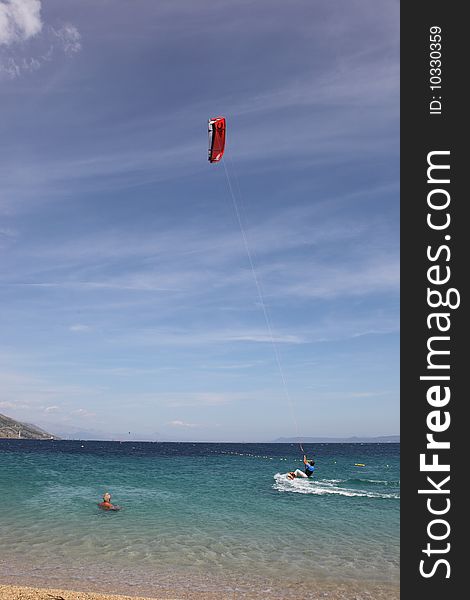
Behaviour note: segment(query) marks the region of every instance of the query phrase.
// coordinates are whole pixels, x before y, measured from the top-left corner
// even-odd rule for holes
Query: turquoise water
[[[361,591],[376,598],[398,598],[399,560],[399,444],[320,444],[306,450],[317,460],[314,479],[289,482],[283,474],[302,465],[298,446],[287,444],[211,444],[0,440],[1,529],[0,581],[153,595],[167,589],[185,589],[202,592],[221,591],[235,593],[237,598],[316,598],[326,594],[353,599]],[[97,503],[106,489],[112,493],[112,501],[124,507],[118,513],[99,511]]]

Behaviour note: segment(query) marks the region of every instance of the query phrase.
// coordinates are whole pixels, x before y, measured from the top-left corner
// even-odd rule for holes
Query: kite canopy
[[[209,162],[213,163],[221,160],[224,153],[226,132],[226,121],[224,117],[218,116],[219,117],[210,118],[208,122],[208,131],[209,139],[208,158]]]

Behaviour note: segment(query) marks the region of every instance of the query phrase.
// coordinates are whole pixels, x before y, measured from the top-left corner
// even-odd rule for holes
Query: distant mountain
[[[17,421],[2,414],[0,414],[0,438],[19,439],[61,439],[57,436],[53,435],[34,425]]]
[[[366,437],[358,437],[354,436],[345,438],[321,437],[315,437],[301,438],[297,437],[291,438],[279,438],[273,441],[273,443],[300,443],[304,444],[319,443],[400,443],[400,435],[390,435],[388,436]]]
[[[108,434],[100,430],[79,428],[70,426],[66,429],[61,429],[59,425],[58,432],[62,439],[71,440],[79,440],[110,441],[116,439],[121,439],[120,437]]]
[[[106,432],[96,429],[86,429],[69,426],[65,429],[57,429],[62,439],[73,440],[104,441],[148,441],[153,442],[162,440],[161,436],[158,432],[148,433],[147,434],[136,432]]]

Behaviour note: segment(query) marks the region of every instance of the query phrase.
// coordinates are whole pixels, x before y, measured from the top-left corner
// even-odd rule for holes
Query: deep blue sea
[[[302,455],[297,444],[149,443],[123,442],[0,440],[0,582],[110,591],[151,596],[175,590],[190,590],[204,594],[215,592],[231,594],[230,598],[284,598],[288,599],[339,598],[399,599],[399,444],[318,444],[304,449],[317,461],[313,479],[288,482],[285,472],[302,466]],[[121,512],[105,512],[96,507],[105,491],[112,493],[112,501],[122,507]]]

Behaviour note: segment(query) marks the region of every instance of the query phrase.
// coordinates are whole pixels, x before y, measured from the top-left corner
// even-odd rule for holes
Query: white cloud
[[[40,0],[0,0],[0,45],[9,45],[25,41],[32,37],[36,36],[41,30],[43,25],[40,17],[41,5]]]
[[[58,54],[73,55],[81,50],[81,36],[77,28],[68,22],[58,27],[44,23],[41,18],[41,0],[0,0],[0,77],[11,79],[17,78],[24,74],[36,71]]]
[[[69,327],[69,330],[73,332],[86,332],[91,330],[91,327],[87,325],[81,324],[74,324]]]
[[[198,426],[197,424],[189,423],[184,422],[179,420],[174,420],[169,423],[169,425],[176,427],[193,428]]]

